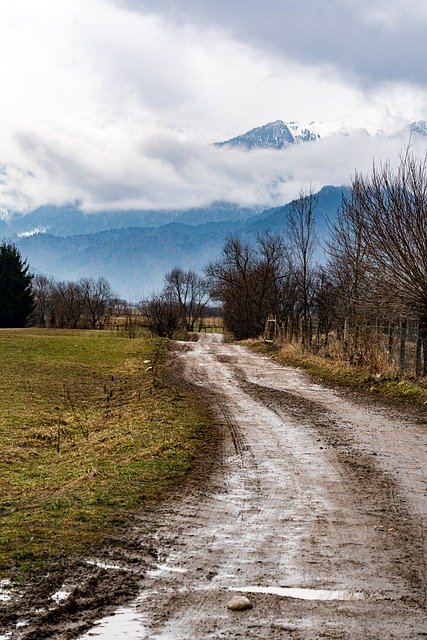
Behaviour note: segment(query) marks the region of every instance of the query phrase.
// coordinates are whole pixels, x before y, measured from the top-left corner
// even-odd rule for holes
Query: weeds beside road
[[[422,406],[427,405],[427,378],[418,379],[381,372],[372,371],[367,368],[353,366],[344,361],[328,359],[302,349],[300,345],[278,343],[273,345],[257,340],[248,340],[241,343],[259,352],[273,356],[280,364],[295,367],[301,367],[327,385],[340,387],[378,397],[384,400],[399,404]]]

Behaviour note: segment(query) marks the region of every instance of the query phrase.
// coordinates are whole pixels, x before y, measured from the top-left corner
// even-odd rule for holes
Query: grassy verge
[[[295,345],[272,346],[259,341],[247,341],[247,344],[259,352],[271,355],[282,364],[303,368],[326,384],[350,389],[371,395],[376,395],[386,400],[403,404],[427,405],[427,378],[417,380],[393,375],[387,375],[375,374],[342,361],[334,361],[303,351]]]
[[[194,458],[207,438],[209,418],[205,411],[189,394],[162,386],[164,345],[149,338],[125,339],[122,334],[110,332],[35,330],[0,330],[1,367],[0,372],[0,576],[8,575],[12,567],[33,568],[53,557],[79,553],[99,543],[105,533],[123,522],[129,512],[144,500],[157,500],[188,471]]]

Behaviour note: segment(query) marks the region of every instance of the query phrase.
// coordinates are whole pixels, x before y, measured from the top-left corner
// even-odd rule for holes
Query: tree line
[[[30,274],[28,265],[12,242],[3,241],[0,245],[0,328],[35,326],[57,328],[102,328],[112,310],[114,294],[110,284],[103,278],[81,278],[78,282],[66,281],[58,281],[48,276]]]
[[[0,327],[15,327],[36,326],[48,328],[81,328],[102,329],[108,324],[113,316],[120,316],[129,327],[136,322],[147,327],[156,335],[172,338],[178,330],[188,332],[194,331],[195,325],[204,316],[206,307],[210,299],[208,281],[194,272],[176,268],[165,276],[165,285],[161,292],[153,293],[149,299],[143,300],[135,307],[118,297],[107,280],[102,277],[96,279],[84,277],[76,281],[60,281],[42,274],[33,275],[29,273],[29,266],[12,243],[4,241],[0,246]]]

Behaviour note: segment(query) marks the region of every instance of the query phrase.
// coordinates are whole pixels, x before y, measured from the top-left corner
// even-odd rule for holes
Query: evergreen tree
[[[3,241],[0,245],[0,327],[22,327],[26,326],[28,318],[34,310],[35,304],[31,287],[32,275],[28,273],[29,268],[25,260],[23,260],[16,246],[9,242]]]

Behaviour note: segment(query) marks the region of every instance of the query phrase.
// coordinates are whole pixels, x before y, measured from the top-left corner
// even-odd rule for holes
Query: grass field
[[[0,577],[4,577],[13,567],[32,568],[53,557],[81,552],[100,542],[105,533],[123,522],[129,512],[144,500],[157,500],[188,471],[208,432],[209,419],[205,411],[187,394],[161,384],[165,350],[164,343],[147,338],[128,339],[118,332],[28,329],[24,330],[0,330],[0,447]]]

